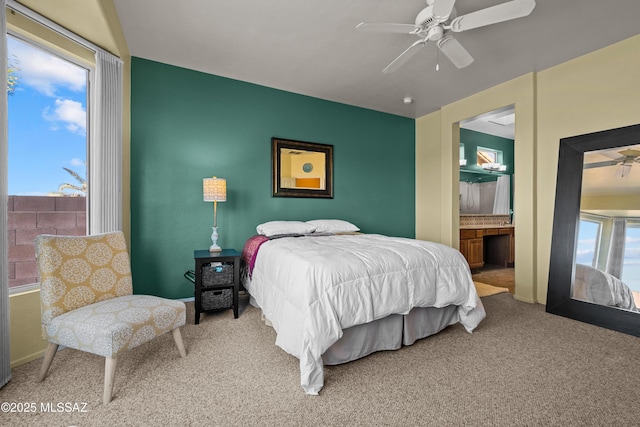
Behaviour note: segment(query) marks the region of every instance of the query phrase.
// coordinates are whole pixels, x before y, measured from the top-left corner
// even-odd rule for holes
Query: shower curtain
[[[496,184],[496,189],[493,210],[493,214],[499,214],[504,215],[509,214],[510,206],[510,175],[503,175],[498,177]]]

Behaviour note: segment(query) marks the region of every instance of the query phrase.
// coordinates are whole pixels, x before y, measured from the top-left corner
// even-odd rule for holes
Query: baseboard
[[[524,298],[514,295],[514,299],[515,299],[522,302],[531,303],[539,303],[538,301],[534,299]]]
[[[45,349],[31,354],[23,357],[19,359],[15,360],[10,363],[10,368],[12,369],[21,365],[32,361],[40,358],[44,355],[46,348]]]

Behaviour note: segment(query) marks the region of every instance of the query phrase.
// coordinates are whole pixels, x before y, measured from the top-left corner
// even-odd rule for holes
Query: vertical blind
[[[8,278],[8,225],[7,221],[8,213],[7,209],[8,197],[8,157],[7,94],[6,89],[1,97],[0,106],[0,192],[0,234],[1,238],[0,249],[0,368],[0,387],[4,386],[11,378],[10,363],[10,326]],[[0,79],[6,86],[7,78],[7,53],[6,30],[6,0],[0,0],[0,31],[2,35],[0,45],[0,55],[1,59],[0,70]]]
[[[88,196],[89,204],[89,234],[95,234],[121,230],[122,222],[122,105],[122,64],[121,59],[99,50],[96,54],[96,68],[92,88],[92,105],[89,153],[89,191]]]

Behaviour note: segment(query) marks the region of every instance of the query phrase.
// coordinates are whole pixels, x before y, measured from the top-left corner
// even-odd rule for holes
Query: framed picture
[[[333,198],[333,145],[319,144],[272,137],[272,175],[273,197]]]

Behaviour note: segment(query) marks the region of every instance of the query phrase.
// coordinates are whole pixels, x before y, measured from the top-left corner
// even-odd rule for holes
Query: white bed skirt
[[[429,307],[425,308],[414,308],[407,315],[393,314],[385,318],[368,323],[351,327],[343,330],[343,336],[328,349],[322,356],[324,365],[336,365],[353,361],[379,351],[395,350],[399,349],[404,345],[411,345],[420,339],[436,334],[447,327],[460,321],[456,305],[440,308]],[[249,302],[254,306],[259,308],[252,297]],[[263,316],[266,325],[271,326],[269,320]]]
[[[412,345],[415,341],[435,334],[452,324],[459,322],[456,306],[448,306],[443,308],[413,308],[408,315],[395,314],[379,320],[345,329],[342,337],[327,350],[322,356],[324,365],[335,365],[359,359],[377,351],[396,350],[403,345]]]

